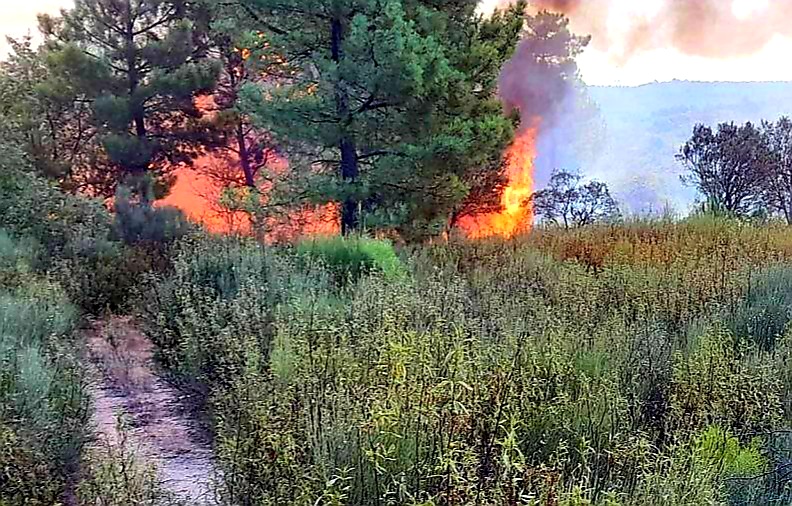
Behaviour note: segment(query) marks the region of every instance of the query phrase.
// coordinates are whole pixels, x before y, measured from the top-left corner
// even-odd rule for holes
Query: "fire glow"
[[[184,167],[176,171],[176,182],[169,195],[157,204],[163,206],[172,206],[182,210],[190,220],[201,225],[211,232],[221,234],[234,234],[251,235],[253,232],[250,217],[246,212],[226,209],[219,203],[225,187],[222,183],[204,174],[199,170]],[[303,236],[315,236],[336,235],[340,232],[338,204],[333,203],[320,206],[306,206],[293,209],[280,219],[272,218],[267,221],[266,230],[266,242],[275,242],[294,241]],[[212,164],[212,156],[204,156],[195,163],[198,167]],[[288,170],[287,165],[284,161],[278,170]],[[263,188],[265,201],[269,189]]]
[[[501,197],[501,211],[468,217],[461,220],[460,226],[469,238],[476,239],[499,236],[506,238],[511,238],[521,233],[526,233],[530,231],[533,225],[533,210],[530,203],[530,198],[534,192],[534,164],[536,156],[536,149],[537,127],[522,129],[506,154],[508,183]]]

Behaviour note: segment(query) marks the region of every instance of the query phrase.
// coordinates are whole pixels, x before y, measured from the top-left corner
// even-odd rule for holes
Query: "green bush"
[[[36,270],[40,265],[40,259],[42,254],[41,247],[35,240],[28,238],[18,239],[13,237],[6,231],[0,228],[0,271],[7,272],[15,271],[24,273]]]
[[[71,195],[63,193],[46,181],[24,172],[0,172],[0,215],[4,229],[18,237],[29,237],[41,244],[52,258],[63,256],[76,256],[83,250],[83,243],[96,243],[106,240],[109,235],[111,222],[110,215],[99,201]]]
[[[456,242],[413,248],[402,263],[389,244],[374,253],[359,245],[368,239],[309,239],[295,247],[266,247],[234,238],[188,237],[177,242],[173,271],[155,277],[149,287],[147,321],[167,368],[204,391],[212,418],[217,456],[226,481],[222,494],[227,504],[513,504],[618,505],[765,504],[787,500],[790,479],[783,470],[791,446],[771,436],[788,428],[792,407],[792,339],[781,339],[772,350],[733,328],[729,317],[749,301],[776,300],[786,275],[768,274],[792,261],[792,240],[787,229],[705,217],[681,223],[644,221],[568,232],[540,230],[512,241]],[[768,295],[758,295],[759,272],[767,272]],[[749,497],[735,491],[750,481]]]
[[[362,275],[374,272],[383,274],[386,278],[395,279],[402,277],[408,272],[394,250],[392,244],[388,241],[363,237],[346,237],[334,236],[332,237],[318,237],[302,240],[297,246],[296,251],[305,263],[318,262],[326,266],[334,272],[339,281],[356,280]]]
[[[9,427],[0,422],[0,505],[14,506],[23,504],[33,506],[48,506],[60,503],[63,488],[63,477],[55,474],[48,460],[48,456],[38,448],[30,445],[28,441],[22,439]]]
[[[779,265],[763,269],[751,277],[746,295],[727,316],[728,325],[732,332],[739,337],[748,339],[763,349],[772,350],[775,346],[777,339],[783,335],[786,327],[792,318],[792,267],[785,265]]]
[[[159,359],[181,379],[192,385],[230,384],[245,367],[252,356],[268,357],[273,333],[272,317],[278,290],[272,273],[279,271],[283,275],[290,269],[286,263],[275,265],[262,246],[251,240],[240,241],[233,239],[198,235],[186,238],[175,245],[172,272],[151,277],[143,295],[143,318],[156,345]]]
[[[37,491],[29,496],[30,504],[55,504],[55,492],[61,494],[65,486],[67,470],[77,459],[81,450],[88,418],[87,399],[82,371],[74,354],[74,346],[69,340],[77,321],[77,311],[71,306],[62,290],[49,281],[28,281],[13,292],[0,291],[0,470],[0,505],[4,500],[19,504],[17,495],[32,489]],[[9,446],[18,447],[15,452]]]
[[[53,274],[64,288],[72,301],[87,313],[97,315],[107,311],[120,313],[131,310],[135,299],[139,294],[140,283],[150,273],[168,269],[167,250],[142,246],[125,246],[119,243],[102,243],[95,249],[87,248],[84,255],[80,257],[62,258],[56,262],[53,268]]]
[[[114,234],[125,243],[131,245],[146,244],[153,246],[169,244],[188,234],[193,227],[189,222],[183,212],[173,207],[155,207],[150,202],[150,195],[142,202],[134,200],[130,189],[120,185],[115,197],[115,213],[113,225]],[[151,192],[151,188],[146,188],[141,191]]]

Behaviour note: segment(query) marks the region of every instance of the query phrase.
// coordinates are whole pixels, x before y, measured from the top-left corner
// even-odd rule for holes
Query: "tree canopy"
[[[464,201],[483,167],[498,172],[503,149],[512,138],[513,123],[503,115],[495,94],[498,70],[516,43],[522,20],[521,4],[488,21],[476,14],[476,1],[452,2],[360,0],[303,2],[295,0],[241,0],[268,45],[255,58],[277,55],[291,68],[278,87],[255,86],[247,89],[247,107],[256,120],[286,146],[293,169],[303,172],[308,182],[305,193],[317,202],[342,202],[341,220],[343,232],[386,224],[390,227],[408,226],[415,231],[443,228],[455,206]]]
[[[734,215],[745,215],[756,209],[761,203],[759,190],[763,176],[763,167],[767,160],[767,153],[761,130],[749,122],[742,126],[731,123],[721,123],[715,131],[704,125],[697,125],[690,140],[683,145],[677,158],[688,170],[688,174],[682,180],[695,187],[713,207]]]
[[[582,182],[582,177],[578,174],[558,170],[553,173],[548,187],[535,193],[531,199],[535,214],[548,223],[567,229],[581,227],[613,219],[619,216],[618,205],[612,197],[608,188],[604,183],[597,181]]]
[[[161,183],[167,183],[166,173],[181,164],[188,164],[198,154],[207,134],[194,98],[213,89],[218,66],[206,57],[206,46],[192,19],[194,4],[183,0],[76,0],[74,8],[65,11],[57,18],[42,16],[40,20],[41,30],[47,37],[47,60],[54,82],[69,89],[74,96],[90,105],[92,126],[96,129],[107,160],[108,173],[96,176],[106,178],[106,193],[113,191],[117,182],[132,176],[150,175]],[[164,191],[168,184],[160,184],[159,189]]]

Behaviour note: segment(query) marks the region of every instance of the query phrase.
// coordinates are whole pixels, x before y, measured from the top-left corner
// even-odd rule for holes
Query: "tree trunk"
[[[147,133],[145,121],[145,112],[142,105],[136,104],[136,96],[140,83],[140,78],[134,37],[135,29],[131,2],[127,1],[125,6],[126,10],[125,29],[124,33],[125,41],[125,53],[128,76],[128,103],[132,110],[132,118],[136,137],[142,144],[146,143]],[[135,187],[133,191],[137,193],[141,206],[148,207],[152,205],[153,193],[145,176],[149,168],[149,163],[136,162],[127,167],[123,167],[133,178]]]
[[[356,150],[354,142],[348,139],[342,139],[340,148],[341,150],[341,173],[344,183],[350,188],[358,178],[358,162]],[[347,195],[344,200],[342,208],[341,225],[343,235],[347,235],[357,230],[359,222],[358,203],[357,198],[351,195]]]
[[[358,227],[359,218],[357,198],[350,193],[359,175],[359,163],[356,145],[354,138],[348,131],[352,123],[352,116],[349,109],[349,102],[346,90],[344,88],[343,81],[340,77],[335,86],[335,95],[336,107],[342,133],[340,137],[339,146],[341,158],[340,171],[342,180],[347,187],[348,192],[342,204],[341,217],[341,230],[343,235],[347,235],[355,231]],[[332,58],[336,64],[340,64],[343,59],[342,45],[343,41],[343,26],[340,19],[334,18],[331,24]]]
[[[137,63],[137,52],[135,47],[134,34],[135,30],[131,3],[127,1],[126,5],[125,48],[125,52],[128,76],[128,88],[129,104],[132,108],[132,117],[134,125],[135,134],[141,142],[145,142],[147,136],[147,132],[145,122],[145,113],[141,105],[136,104],[135,94],[137,93],[140,82]],[[135,164],[137,166],[129,167],[129,171],[136,175],[140,175],[144,173],[148,170],[148,166],[144,166]]]
[[[238,121],[236,133],[240,162],[245,178],[245,184],[248,188],[255,189],[255,181],[253,172],[250,161],[250,157],[242,121]]]

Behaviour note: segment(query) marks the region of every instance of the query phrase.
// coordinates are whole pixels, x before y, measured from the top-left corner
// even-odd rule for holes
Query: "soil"
[[[144,463],[156,465],[162,485],[179,500],[190,505],[213,505],[213,483],[218,475],[210,445],[205,433],[189,415],[189,407],[176,390],[157,374],[153,359],[153,346],[150,340],[136,328],[133,319],[126,317],[112,317],[95,323],[87,334],[87,345],[93,370],[94,426],[99,443],[118,446],[122,440],[118,427],[119,415],[126,421],[125,435],[128,445],[136,450],[138,456]]]

